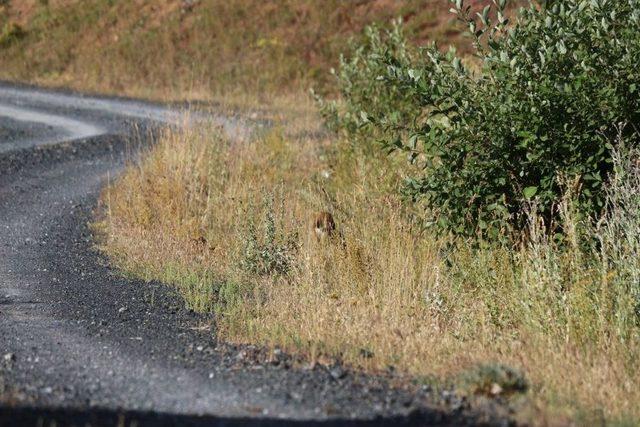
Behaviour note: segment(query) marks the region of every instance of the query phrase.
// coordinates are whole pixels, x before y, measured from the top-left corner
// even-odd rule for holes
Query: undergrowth
[[[638,62],[640,55],[640,0],[569,0],[548,2],[545,8],[533,0],[509,22],[505,0],[494,0],[477,15],[465,1],[452,1],[453,10],[474,41],[473,56],[461,57],[452,47],[446,54],[435,44],[418,48],[404,36],[400,25],[386,32],[368,28],[365,41],[357,45],[335,74],[341,97],[335,102],[321,101],[322,110],[330,126],[342,131],[354,142],[403,153],[421,169],[407,176],[403,192],[411,199],[422,201],[427,207],[428,224],[439,232],[471,237],[478,235],[495,240],[506,234],[523,231],[528,221],[522,210],[532,199],[549,224],[568,181],[574,181],[576,210],[585,217],[596,216],[603,210],[604,186],[610,176],[617,132],[622,131],[629,145],[639,143],[640,101]]]
[[[640,269],[635,253],[640,227],[636,217],[640,173],[633,153],[616,157],[617,173],[608,190],[609,214],[593,225],[576,217],[570,193],[563,199],[561,220],[568,237],[561,242],[553,237],[532,205],[528,218],[531,239],[515,244],[469,245],[467,241],[435,236],[421,228],[412,209],[395,192],[408,168],[403,158],[362,152],[351,144],[309,137],[318,134],[309,120],[301,128],[290,122],[251,142],[226,140],[210,127],[168,131],[157,146],[103,192],[104,214],[97,227],[103,237],[102,248],[118,266],[148,280],[160,280],[176,286],[194,310],[215,312],[219,336],[229,340],[278,346],[316,358],[333,356],[368,369],[395,368],[416,376],[461,377],[460,387],[472,394],[526,395],[537,423],[551,422],[559,414],[578,418],[584,408],[604,413],[609,421],[640,420],[637,359],[640,354],[637,275]],[[317,241],[310,225],[315,211],[332,211],[342,237],[341,242]]]
[[[124,273],[176,286],[191,309],[215,314],[218,335],[225,340],[284,347],[318,361],[331,356],[370,370],[394,369],[416,377],[452,380],[464,394],[523,399],[530,409],[519,412],[526,422],[551,425],[559,415],[587,425],[601,419],[631,425],[639,423],[640,284],[639,162],[633,143],[620,129],[619,119],[637,126],[637,99],[618,95],[625,90],[614,72],[619,63],[598,70],[601,80],[618,89],[610,97],[608,85],[593,85],[602,100],[625,108],[590,109],[590,95],[578,99],[591,127],[575,131],[552,112],[537,117],[523,101],[496,98],[493,84],[516,85],[507,74],[520,61],[534,65],[522,71],[534,75],[540,62],[563,68],[567,63],[552,56],[573,47],[556,43],[530,58],[513,46],[486,56],[499,79],[476,80],[482,61],[432,49],[427,55],[405,40],[398,27],[385,35],[373,28],[353,42],[355,55],[342,60],[335,74],[347,84],[340,88],[350,104],[323,104],[335,127],[348,130],[340,136],[326,134],[305,99],[296,98],[268,114],[275,127],[251,141],[228,140],[213,124],[166,130],[159,142],[104,190],[96,228],[101,248]],[[185,2],[153,2],[53,0],[49,2],[3,2],[0,12],[0,77],[160,99],[192,97],[207,99],[234,92],[254,101],[256,93],[270,99],[311,83],[326,82],[319,72],[331,65],[347,39],[367,24],[404,16],[410,40],[440,39],[469,47],[434,5],[419,1],[388,2],[288,1],[275,4],[253,0]],[[570,152],[573,136],[589,147],[592,135],[602,144],[588,168],[605,170],[607,179],[589,178],[601,205],[586,217],[578,191],[586,187],[568,174],[562,176],[538,157],[526,158],[539,173],[521,172],[518,159],[501,168],[497,154],[514,145],[532,145],[543,158],[557,137]],[[426,176],[418,150],[434,140],[450,147],[434,154],[432,167],[447,158],[458,167],[470,159],[492,160],[489,170],[471,160],[471,178],[447,182],[449,168],[440,168],[441,176]],[[482,213],[490,206],[473,195],[475,190],[489,191],[500,205],[502,188],[510,187],[509,215],[469,215],[468,201]],[[451,84],[458,113],[424,121],[433,110],[432,89],[444,90]],[[319,210],[333,213],[340,239],[317,241],[310,224]],[[488,240],[481,230],[491,227],[501,231],[517,209],[520,238]],[[445,207],[459,237],[425,228],[425,217],[437,218]],[[556,80],[532,80],[543,85],[541,93],[568,101],[570,86],[556,92]],[[415,183],[413,195],[437,192],[430,202],[406,200],[399,190],[404,182]],[[607,119],[603,133],[589,119],[603,111],[624,111]],[[603,21],[589,23],[590,29],[616,32],[611,14]],[[568,18],[558,11],[541,32],[555,37],[554,24]],[[459,14],[468,27],[491,17],[479,8],[478,19]],[[548,133],[510,131],[512,123],[527,131],[536,123]],[[625,16],[637,26],[637,11],[624,7]],[[635,43],[638,35],[621,27],[620,33]],[[591,0],[583,4],[621,5],[610,1]],[[474,114],[484,97],[489,99],[482,114]],[[441,71],[436,83],[423,71]],[[468,88],[479,89],[473,99],[463,95]],[[532,93],[523,86],[517,86],[519,97]],[[637,66],[624,76],[633,83]],[[632,64],[635,55],[617,55]],[[436,105],[449,115],[447,102]],[[491,143],[501,150],[483,152]],[[479,186],[493,178],[493,188]],[[378,148],[381,139],[390,154]]]

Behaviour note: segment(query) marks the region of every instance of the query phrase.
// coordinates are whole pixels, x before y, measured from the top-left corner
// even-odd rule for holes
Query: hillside
[[[267,93],[308,87],[311,82],[321,85],[350,38],[358,36],[364,26],[373,22],[384,24],[399,16],[405,20],[411,38],[422,42],[432,40],[464,46],[466,41],[453,26],[453,17],[448,11],[450,4],[444,0],[362,0],[346,2],[337,0],[286,0],[275,2],[256,0],[240,0],[231,2],[224,0],[85,0],[5,0],[0,8],[0,78],[101,92],[160,98],[192,97],[205,98],[220,92]]]

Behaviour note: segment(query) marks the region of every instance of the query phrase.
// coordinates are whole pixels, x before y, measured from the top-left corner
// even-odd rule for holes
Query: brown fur
[[[333,217],[331,213],[324,211],[318,213],[315,217],[313,224],[313,231],[315,235],[317,240],[320,241],[333,237],[336,233],[336,225]]]

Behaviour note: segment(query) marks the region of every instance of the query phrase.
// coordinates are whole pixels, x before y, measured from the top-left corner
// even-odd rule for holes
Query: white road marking
[[[74,109],[98,111],[122,116],[126,116],[144,119],[149,119],[161,122],[176,124],[181,124],[185,115],[180,112],[167,108],[150,105],[145,103],[132,100],[126,100],[104,99],[78,95],[69,95],[65,94],[48,92],[36,89],[23,89],[7,87],[0,85],[0,95],[4,98],[13,98],[17,101],[28,102],[33,102],[46,105]]]
[[[154,105],[134,100],[122,100],[56,93],[37,89],[23,89],[5,86],[0,83],[0,105],[4,106],[9,104],[16,105],[32,104],[63,108],[73,110],[86,110],[106,113],[115,116],[122,116],[155,121],[171,125],[184,126],[199,121],[207,121],[221,127],[229,138],[236,140],[245,140],[249,138],[252,132],[253,126],[249,126],[242,120],[221,115],[202,114],[190,112],[186,109],[179,109]],[[100,134],[106,133],[104,129]]]
[[[66,135],[62,136],[59,140],[78,139],[87,138],[105,134],[106,129],[92,124],[71,119],[67,117],[45,113],[33,110],[0,104],[0,116],[8,117],[14,120],[19,121],[44,124],[53,127],[63,129]]]

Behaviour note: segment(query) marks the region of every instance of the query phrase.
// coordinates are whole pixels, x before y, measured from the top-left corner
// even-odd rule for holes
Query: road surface
[[[308,366],[285,355],[272,355],[264,349],[216,342],[211,319],[188,311],[170,288],[158,283],[143,283],[120,277],[96,251],[88,225],[101,187],[121,171],[125,157],[135,151],[134,139],[151,138],[153,128],[185,123],[183,110],[134,100],[92,97],[0,83],[0,358],[0,396],[0,425],[37,425],[38,421],[100,425],[197,425],[453,425],[503,422],[496,416],[471,410],[458,397],[432,392],[428,387],[404,384],[388,375],[372,376],[340,366]],[[241,121],[211,115],[233,137],[248,137],[252,126]],[[203,113],[197,113],[197,120],[208,119]]]

